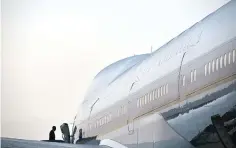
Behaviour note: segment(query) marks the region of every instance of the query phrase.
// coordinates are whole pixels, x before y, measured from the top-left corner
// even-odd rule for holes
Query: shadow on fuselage
[[[76,144],[84,144],[95,145],[99,145],[100,144],[100,140],[96,140],[96,136],[93,137],[83,138],[76,141]]]

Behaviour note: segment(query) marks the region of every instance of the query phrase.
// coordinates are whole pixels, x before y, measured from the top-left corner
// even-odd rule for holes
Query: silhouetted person
[[[52,129],[49,134],[49,139],[50,141],[54,141],[55,139],[55,133],[54,133],[56,130],[56,126],[53,126]]]
[[[82,129],[79,129],[79,140],[82,140]]]

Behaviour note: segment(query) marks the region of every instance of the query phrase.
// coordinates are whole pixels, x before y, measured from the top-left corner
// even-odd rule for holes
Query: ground
[[[62,143],[50,142],[37,141],[29,140],[16,139],[6,138],[1,138],[1,148],[40,148],[38,147],[43,148],[102,148],[101,146],[95,145],[78,145]]]

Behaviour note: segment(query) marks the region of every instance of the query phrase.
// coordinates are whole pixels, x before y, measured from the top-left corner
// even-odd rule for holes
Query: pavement
[[[42,141],[28,140],[18,139],[6,138],[2,138],[1,136],[1,148],[106,148],[103,146],[94,145],[76,144],[61,143],[53,142],[48,142]]]

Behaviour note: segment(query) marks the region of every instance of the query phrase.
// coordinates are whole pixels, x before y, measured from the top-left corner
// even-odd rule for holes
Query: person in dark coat
[[[79,140],[82,140],[82,129],[79,129]]]
[[[55,136],[56,126],[53,126],[52,129],[49,134],[49,139],[50,141],[54,141],[55,140]]]

